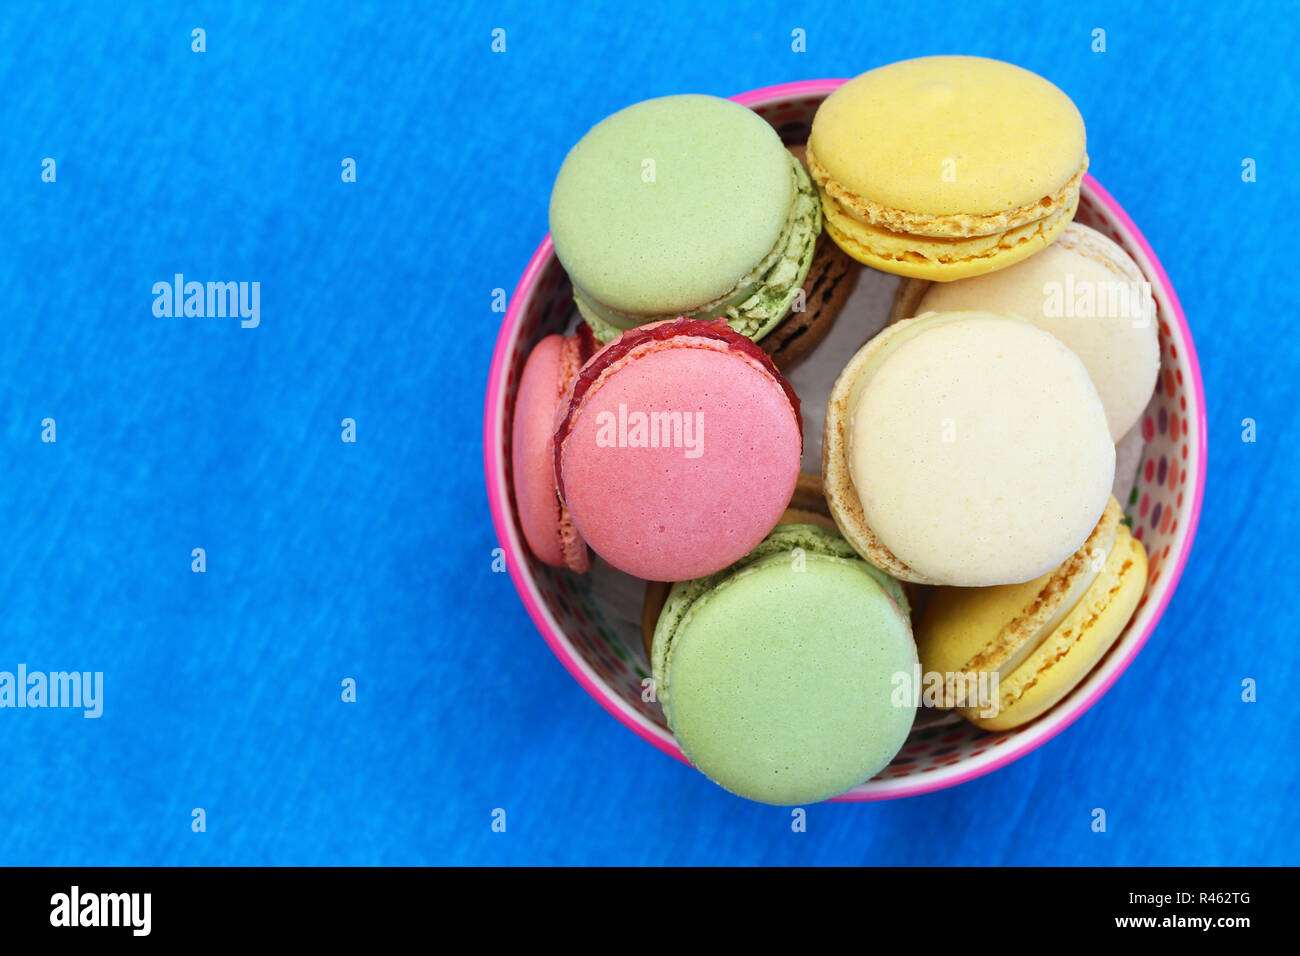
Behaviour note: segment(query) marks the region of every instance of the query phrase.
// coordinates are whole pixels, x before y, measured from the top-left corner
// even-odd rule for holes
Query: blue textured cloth
[[[0,598],[0,668],[103,671],[104,715],[95,721],[69,710],[0,710],[0,863],[829,863],[896,864],[1297,862],[1297,711],[1286,689],[1300,684],[1291,583],[1296,579],[1296,294],[1293,10],[1245,2],[1214,12],[1131,4],[767,5],[761,9],[667,2],[561,11],[553,5],[296,3],[179,4],[5,4],[0,23],[3,341],[0,345]],[[731,93],[790,80],[851,75],[892,60],[941,51],[996,56],[1045,74],[1073,97],[1087,120],[1092,170],[1142,227],[1179,290],[1199,347],[1210,411],[1210,477],[1198,541],[1176,597],[1147,647],[1108,695],[1060,738],[996,774],[942,793],[884,804],[810,807],[806,834],[791,833],[789,811],[741,802],[635,738],[579,689],[536,634],[506,575],[493,573],[480,441],[483,390],[500,315],[490,309],[493,288],[511,288],[545,230],[549,185],[568,147],[598,118],[639,99],[676,92]],[[235,318],[155,317],[153,284],[179,273],[200,281],[260,281],[260,326],[243,330]],[[1258,680],[1258,703],[1239,701],[1244,677]],[[1094,807],[1108,810],[1107,833],[1090,832]],[[1241,182],[1242,158],[1257,160],[1257,183]],[[1257,421],[1258,442],[1241,442],[1241,419]],[[1106,29],[1106,53],[1091,52],[1093,28]],[[356,420],[356,443],[341,442],[342,419]],[[341,702],[341,681],[356,680],[357,702]],[[807,53],[791,52],[792,29],[805,30]],[[492,832],[493,809],[507,810],[507,832]],[[493,29],[506,30],[506,53],[491,52]],[[41,441],[43,419],[56,420],[57,442]],[[206,53],[192,52],[193,28],[205,29]],[[206,573],[191,572],[196,547],[206,549]],[[193,809],[204,808],[207,832],[192,832]],[[41,181],[44,158],[55,159],[56,182]]]

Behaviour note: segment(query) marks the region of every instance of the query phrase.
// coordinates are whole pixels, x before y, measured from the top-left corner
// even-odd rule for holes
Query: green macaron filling
[[[759,265],[722,296],[690,311],[659,315],[635,315],[619,311],[601,302],[575,283],[574,296],[579,310],[599,341],[609,343],[628,330],[644,324],[685,315],[692,318],[724,318],[734,330],[756,341],[770,332],[789,311],[809,271],[817,238],[821,231],[821,211],[815,188],[801,163],[791,154],[790,159],[796,190],[785,226],[776,244]]]

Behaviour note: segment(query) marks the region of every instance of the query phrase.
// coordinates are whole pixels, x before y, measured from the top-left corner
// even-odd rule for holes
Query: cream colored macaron
[[[1112,439],[1117,442],[1139,420],[1153,392],[1159,367],[1159,350],[1154,301],[1149,284],[1128,254],[1105,235],[1079,223],[1070,223],[1052,244],[1040,253],[1002,271],[948,283],[904,280],[896,295],[893,317],[905,318],[929,312],[948,312],[975,309],[1020,315],[1064,342],[1082,361],[1102,399]]]
[[[1057,339],[1018,317],[976,312],[932,314],[891,325],[862,348],[839,375],[829,399],[823,445],[823,476],[828,506],[841,533],[863,556],[894,577],[918,583],[976,587],[1023,582],[1048,573],[1082,545],[1096,525],[1110,496],[1116,458],[1101,401],[1081,361]]]

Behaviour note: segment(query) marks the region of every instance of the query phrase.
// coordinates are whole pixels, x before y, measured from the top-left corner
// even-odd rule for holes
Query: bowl
[[[1146,442],[1135,488],[1124,505],[1134,533],[1149,551],[1149,574],[1145,592],[1130,625],[1084,681],[1051,710],[1034,721],[1011,731],[987,732],[965,723],[915,728],[897,756],[876,776],[836,800],[867,801],[915,795],[950,787],[998,769],[1043,745],[1087,711],[1123,673],[1154,631],[1177,586],[1195,536],[1205,483],[1207,442],[1203,386],[1193,340],[1174,289],[1153,250],[1123,208],[1090,174],[1084,177],[1076,219],[1110,236],[1133,257],[1151,285],[1157,308],[1161,362],[1155,393],[1140,423]],[[527,549],[514,510],[511,476],[510,426],[518,378],[531,347],[544,335],[565,330],[573,315],[571,287],[547,236],[528,263],[511,298],[498,337],[487,386],[484,425],[484,451],[487,492],[496,533],[516,589],[543,638],[580,686],[636,735],[678,760],[685,761],[648,689],[650,674],[639,627],[641,584],[597,562],[591,574],[584,576],[540,564]],[[759,89],[732,98],[765,118],[787,144],[805,143],[817,106],[845,80],[826,78]]]

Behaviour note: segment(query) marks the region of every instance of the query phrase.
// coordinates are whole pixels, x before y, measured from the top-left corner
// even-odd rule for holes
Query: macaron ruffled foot
[[[1018,727],[1046,713],[1083,681],[1127,627],[1147,583],[1146,550],[1122,522],[1119,505],[1112,497],[1100,523],[1083,547],[1058,569],[1030,582],[979,589],[939,588],[933,594],[916,628],[922,670],[947,675],[944,704],[983,729],[997,731]],[[988,699],[974,699],[971,688],[989,688]]]

